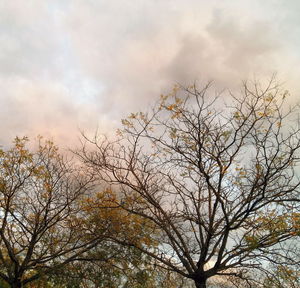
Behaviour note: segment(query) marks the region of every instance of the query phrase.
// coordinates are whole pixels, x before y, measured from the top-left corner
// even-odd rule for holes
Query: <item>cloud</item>
[[[80,114],[88,115],[83,106],[79,107],[73,103],[71,95],[66,90],[60,83],[46,82],[39,81],[38,83],[28,80],[12,78],[6,81],[2,79],[0,82],[1,87],[6,87],[1,92],[7,96],[0,99],[0,104],[4,111],[0,116],[0,121],[3,126],[0,140],[2,144],[12,140],[16,135],[21,136],[27,135],[28,136],[44,135],[50,138],[55,138],[59,139],[61,143],[66,143],[71,144],[69,140],[71,133],[75,134],[79,131],[76,131],[80,123]],[[81,121],[81,125],[84,125],[84,121]],[[91,117],[88,118],[91,122]],[[93,120],[96,121],[95,117]]]
[[[162,4],[156,2],[156,7],[147,5],[142,1],[118,4],[114,1],[104,6],[99,4],[88,5],[81,1],[77,1],[70,14],[68,19],[71,30],[71,38],[82,68],[89,76],[102,82],[105,87],[102,98],[106,94],[109,99],[98,98],[108,104],[103,107],[119,112],[128,109],[142,106],[162,91],[169,88],[176,82],[184,83],[205,79],[214,79],[222,85],[227,86],[241,81],[256,74],[269,76],[274,72],[280,69],[280,62],[283,58],[280,54],[284,42],[274,31],[273,17],[254,16],[255,10],[250,13],[242,7],[233,7],[226,1],[227,6],[218,9],[216,2],[208,6],[205,2],[190,1],[191,5],[184,5],[177,1],[173,6],[167,1]],[[98,11],[103,11],[104,17],[94,17]],[[243,14],[247,15],[244,20]],[[248,6],[252,8],[249,1]]]
[[[79,135],[78,128],[91,132],[98,126],[101,131],[112,131],[121,118],[133,111],[146,109],[160,94],[169,90],[175,82],[186,84],[197,80],[201,83],[211,79],[215,80],[217,88],[236,87],[243,79],[255,77],[260,78],[268,77],[274,72],[278,71],[280,80],[288,80],[286,85],[296,94],[300,87],[298,81],[300,59],[298,51],[299,43],[299,16],[296,11],[297,1],[285,2],[281,0],[264,2],[258,1],[196,1],[192,0],[187,3],[178,0],[150,1],[101,1],[83,0],[25,1],[18,0],[13,2],[3,1],[0,5],[0,86],[2,91],[0,96],[2,132],[0,141],[4,142],[16,135],[31,134],[46,134],[64,144],[71,145]]]

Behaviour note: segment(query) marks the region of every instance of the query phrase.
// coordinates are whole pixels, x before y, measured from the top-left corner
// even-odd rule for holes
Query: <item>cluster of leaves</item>
[[[134,203],[136,204],[137,199],[132,197],[123,198],[122,201],[118,198],[118,194],[114,191],[110,189],[103,189],[103,190],[83,199],[82,210],[85,214],[84,218],[87,225],[92,225],[99,235],[103,235],[105,230],[106,238],[114,239],[120,243],[126,240],[134,246],[142,246],[155,247],[159,243],[149,236],[157,234],[155,225],[147,219],[143,218],[136,214],[129,213],[126,208]]]

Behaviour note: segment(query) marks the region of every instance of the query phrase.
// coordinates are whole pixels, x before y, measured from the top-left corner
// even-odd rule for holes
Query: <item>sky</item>
[[[71,146],[78,141],[81,130],[91,136],[97,129],[101,133],[112,133],[119,124],[121,119],[132,112],[145,110],[163,93],[167,93],[176,82],[185,85],[197,82],[199,86],[209,80],[213,80],[217,89],[229,88],[234,90],[246,79],[269,79],[273,73],[277,73],[277,77],[291,93],[290,104],[300,100],[300,2],[296,0],[209,0],[109,0],[1,0],[0,5],[0,130],[0,145],[8,145],[16,135],[34,137],[42,135],[65,147]]]

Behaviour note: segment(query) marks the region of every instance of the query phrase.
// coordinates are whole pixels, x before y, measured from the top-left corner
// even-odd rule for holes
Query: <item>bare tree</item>
[[[263,86],[258,83],[244,83],[239,97],[230,93],[224,99],[221,95],[211,96],[209,84],[199,91],[195,86],[186,88],[176,87],[170,95],[162,96],[160,102],[148,113],[136,113],[123,120],[123,129],[118,131],[119,139],[112,141],[104,137],[88,138],[79,155],[92,171],[97,174],[100,180],[118,187],[120,194],[119,205],[130,212],[149,219],[160,231],[159,236],[153,235],[160,244],[155,249],[142,246],[136,247],[154,259],[158,265],[193,280],[197,288],[206,287],[207,280],[214,276],[234,277],[242,279],[247,286],[259,285],[258,280],[250,277],[255,269],[268,274],[267,263],[271,262],[283,265],[292,265],[300,260],[295,258],[297,247],[290,242],[299,236],[300,218],[298,202],[300,181],[296,171],[299,160],[300,136],[298,115],[299,111],[298,107],[289,109],[284,105],[287,92],[281,90],[273,78],[267,85]],[[122,197],[134,199],[131,203],[123,204]],[[135,245],[126,240],[114,239],[125,245]],[[92,144],[95,149],[91,150],[88,144]]]
[[[11,149],[0,149],[0,277],[12,287],[22,287],[29,283],[54,272],[70,262],[84,257],[84,253],[97,245],[101,239],[90,227],[86,227],[80,217],[81,209],[80,199],[92,186],[92,179],[84,175],[82,171],[69,161],[65,160],[58,152],[57,148],[49,141],[40,141],[36,150],[30,151],[26,146],[27,139],[16,138],[14,145]]]

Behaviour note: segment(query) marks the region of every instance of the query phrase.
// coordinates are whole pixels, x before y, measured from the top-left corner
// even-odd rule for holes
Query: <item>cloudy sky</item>
[[[229,0],[125,0],[2,0],[0,4],[0,104],[0,146],[9,142],[17,135],[35,136],[39,134],[52,138],[61,145],[72,145],[78,138],[80,129],[92,134],[96,128],[105,133],[110,133],[118,124],[120,119],[131,112],[144,109],[161,94],[170,90],[174,83],[188,84],[196,81],[200,83],[213,79],[218,87],[235,89],[243,79],[269,78],[273,72],[278,72],[278,77],[291,92],[293,101],[300,100],[300,2],[296,0]]]

